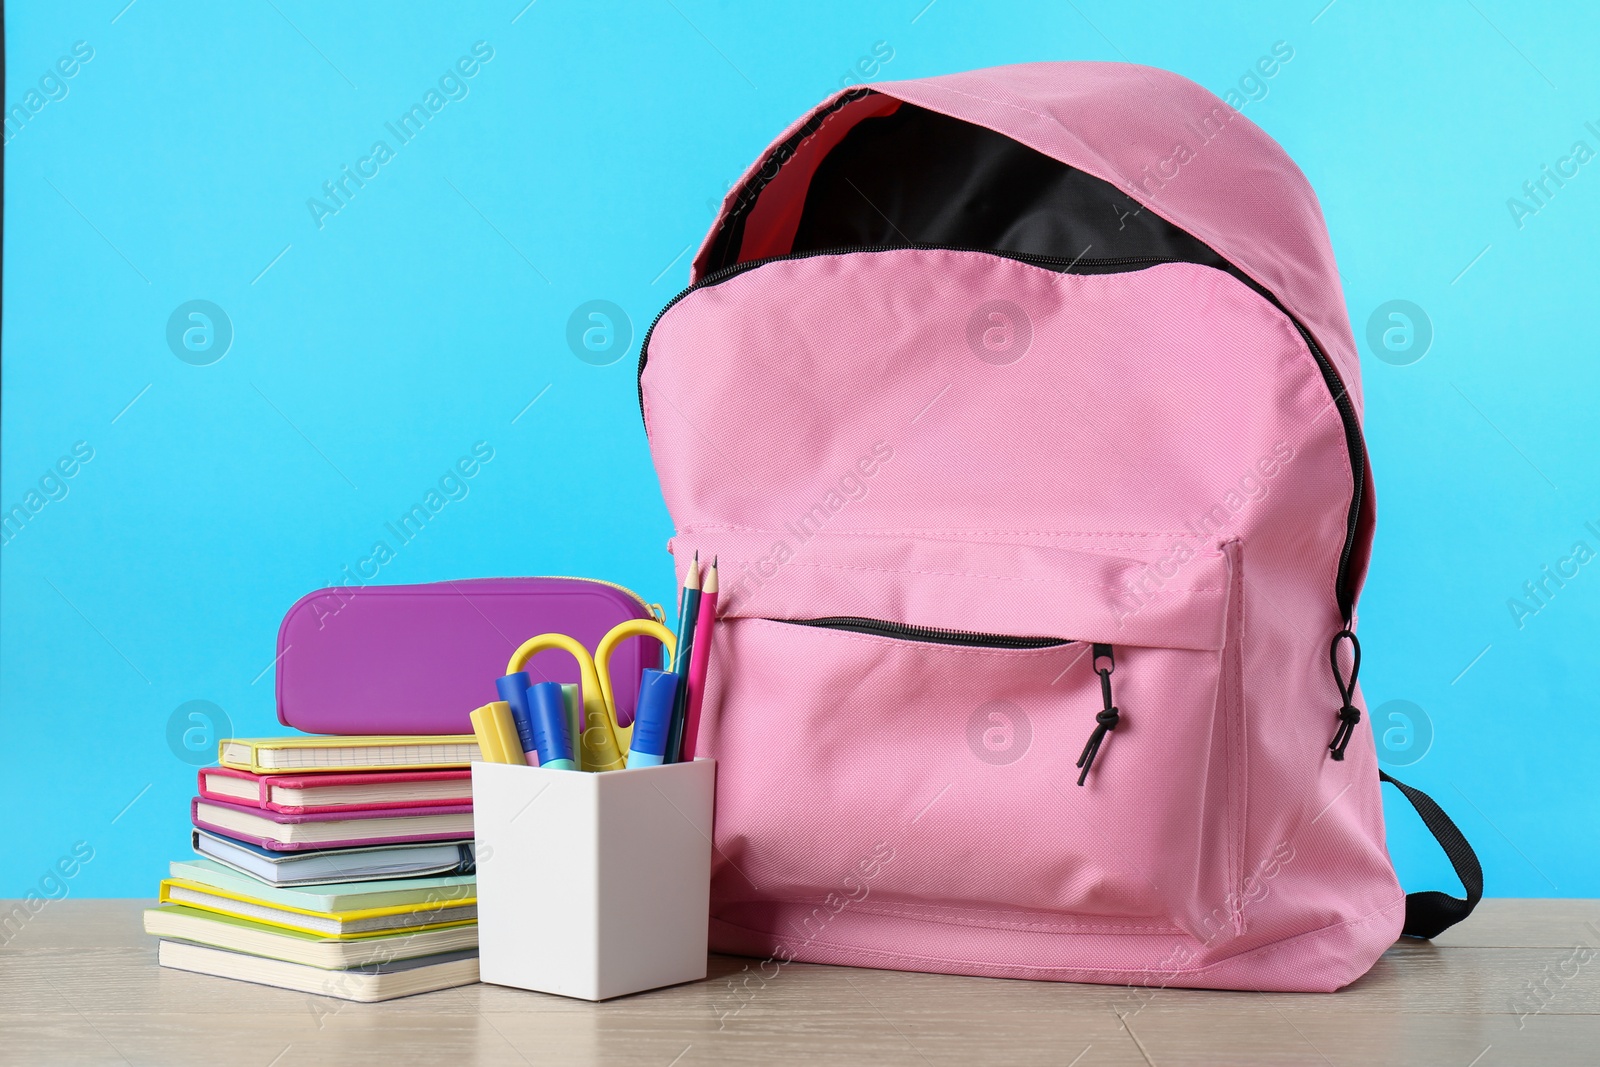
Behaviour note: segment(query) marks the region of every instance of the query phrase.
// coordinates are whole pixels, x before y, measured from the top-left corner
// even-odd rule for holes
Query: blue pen
[[[496,687],[500,697],[509,707],[525,757],[531,765],[537,750],[527,694],[532,682],[525,670],[504,676],[496,680]]]
[[[532,686],[527,692],[534,744],[539,764],[543,768],[565,770],[578,770],[572,756],[572,746],[566,730],[565,704],[561,684],[554,682],[542,682]]]
[[[661,670],[645,669],[642,674],[627,765],[629,769],[662,765],[664,761],[679,675]]]

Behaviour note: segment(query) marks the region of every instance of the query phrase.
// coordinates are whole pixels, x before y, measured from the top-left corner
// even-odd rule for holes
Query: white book
[[[341,969],[477,948],[477,925],[454,926],[407,934],[394,934],[346,940],[329,938],[285,929],[179,905],[166,905],[144,911],[144,932],[170,940],[179,940],[322,969]]]
[[[342,970],[331,970],[173,940],[161,940],[157,960],[165,967],[360,1002],[376,1002],[478,982],[478,961],[475,949],[375,964]]]

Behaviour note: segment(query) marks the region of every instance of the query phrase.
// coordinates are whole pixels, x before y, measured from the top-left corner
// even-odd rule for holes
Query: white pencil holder
[[[702,759],[654,767],[593,773],[480,762],[472,764],[481,981],[593,1001],[704,978],[706,973],[715,762]]]

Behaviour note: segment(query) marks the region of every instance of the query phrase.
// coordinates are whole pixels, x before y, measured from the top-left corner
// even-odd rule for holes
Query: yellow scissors
[[[676,654],[675,636],[665,625],[652,619],[635,619],[623,622],[612,629],[601,639],[592,657],[584,645],[566,634],[548,633],[535,636],[522,643],[511,656],[505,674],[520,672],[536,653],[548,650],[562,650],[573,656],[580,668],[580,694],[583,725],[581,743],[573,745],[582,771],[599,771],[623,769],[633,726],[622,726],[618,723],[614,692],[609,673],[609,659],[616,645],[628,638],[640,636],[655,637],[666,649],[666,663],[670,666]]]

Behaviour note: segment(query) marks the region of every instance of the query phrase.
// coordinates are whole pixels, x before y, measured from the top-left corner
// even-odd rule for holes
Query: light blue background
[[[956,0],[759,5],[705,0],[369,5],[99,1],[7,4],[7,108],[80,39],[95,49],[67,90],[7,138],[5,192],[3,507],[10,510],[78,440],[95,455],[0,553],[5,830],[0,895],[19,896],[80,839],[96,854],[68,886],[73,895],[151,895],[168,859],[182,854],[194,770],[168,750],[168,717],[190,699],[220,704],[241,736],[275,732],[270,668],[278,619],[299,594],[335,580],[476,441],[490,442],[495,458],[378,576],[384,582],[534,573],[599,575],[670,600],[669,530],[635,406],[633,361],[649,318],[678,290],[723,189],[782,127],[841,83],[879,41],[893,53],[881,76],[902,79],[1025,60],[1124,59],[1173,69],[1222,94],[1282,40],[1295,54],[1244,109],[1295,157],[1322,198],[1358,337],[1378,304],[1404,298],[1425,308],[1436,336],[1424,360],[1396,367],[1362,350],[1381,523],[1362,614],[1368,701],[1411,700],[1432,721],[1432,750],[1399,774],[1432,791],[1479,847],[1492,896],[1593,896],[1600,892],[1595,789],[1600,562],[1589,563],[1519,629],[1506,603],[1581,540],[1600,551],[1600,491],[1595,348],[1600,161],[1590,162],[1519,229],[1505,202],[1580,139],[1600,149],[1599,22],[1584,6],[1484,0],[1395,6],[1360,0],[1194,6]],[[305,203],[368,147],[477,40],[495,57],[320,230]],[[236,330],[230,352],[211,367],[181,363],[164,342],[168,315],[191,298],[220,304]],[[580,362],[564,340],[569,313],[592,298],[617,302],[633,319],[630,351],[609,367]],[[1453,886],[1442,858],[1393,795],[1391,845],[1408,888]]]

